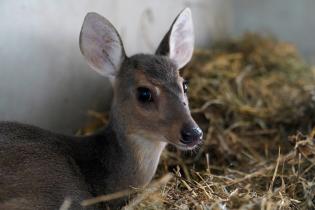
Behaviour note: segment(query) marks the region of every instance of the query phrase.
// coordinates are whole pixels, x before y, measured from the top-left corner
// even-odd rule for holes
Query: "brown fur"
[[[167,143],[180,144],[179,139],[181,126],[188,121],[194,122],[190,115],[188,107],[183,102],[188,100],[183,92],[179,75],[176,68],[170,69],[173,65],[171,61],[164,57],[145,55],[140,55],[130,59],[125,62],[114,86],[115,91],[111,113],[110,125],[102,131],[92,136],[82,138],[59,135],[30,126],[12,123],[0,123],[0,200],[7,209],[18,209],[19,203],[22,209],[56,209],[61,205],[65,197],[69,197],[73,200],[72,209],[81,209],[79,202],[93,196],[119,191],[133,186],[138,187],[145,186],[152,178],[155,172],[161,152]],[[146,85],[150,87],[158,87],[160,91],[159,98],[156,105],[144,109],[136,100],[134,90],[140,85]],[[170,73],[163,76],[159,74],[152,76],[151,71],[170,71]],[[149,62],[152,66],[143,65],[142,61]],[[12,202],[19,199],[23,202]],[[162,60],[162,65],[157,65]],[[134,64],[138,63],[137,69]],[[138,66],[142,66],[141,71]]]
[[[0,122],[0,209],[11,210],[55,210],[61,206],[65,198],[70,198],[72,202],[70,210],[89,209],[103,209],[106,205],[115,208],[124,204],[125,200],[123,199],[84,208],[79,204],[83,200],[94,196],[112,193],[134,187],[142,187],[148,184],[154,175],[162,151],[168,142],[183,149],[191,148],[181,142],[183,127],[198,128],[190,114],[186,95],[183,90],[183,80],[174,61],[168,58],[166,54],[160,53],[153,55],[138,54],[127,59],[122,49],[114,51],[124,60],[122,62],[111,55],[104,57],[98,57],[95,68],[99,68],[102,63],[114,60],[109,66],[119,65],[113,88],[114,93],[108,126],[93,135],[84,137],[66,136],[50,132],[33,126],[9,122]],[[102,53],[94,39],[93,27],[88,27],[91,31],[87,31],[80,37],[87,38],[92,37],[92,49],[84,41],[81,51],[87,50],[89,61],[94,62],[94,56],[98,56]],[[137,88],[144,86],[149,88],[154,95],[153,103],[142,104],[137,98]],[[89,21],[101,19],[109,29],[96,31],[106,32],[109,36],[116,33],[109,22],[95,14],[90,14]],[[162,48],[168,40],[166,36],[159,48],[159,52],[168,52]],[[117,37],[110,46],[115,47],[121,38]],[[200,141],[202,133],[199,132],[197,137]],[[93,49],[95,53],[88,54]],[[105,47],[109,43],[102,43]]]

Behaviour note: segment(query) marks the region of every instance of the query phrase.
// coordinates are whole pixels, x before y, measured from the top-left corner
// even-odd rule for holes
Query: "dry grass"
[[[190,82],[189,96],[193,115],[205,133],[204,144],[194,152],[182,153],[174,148],[170,147],[163,153],[158,171],[157,177],[161,177],[171,171],[175,175],[167,184],[163,183],[158,190],[140,193],[132,205],[132,209],[315,209],[315,132],[312,128],[315,122],[315,110],[313,97],[314,74],[311,68],[302,61],[293,45],[281,42],[269,37],[263,37],[253,34],[247,34],[241,39],[216,44],[211,50],[196,51],[193,60],[190,65],[186,67],[183,74]],[[104,123],[104,116],[94,113],[97,119],[92,127],[88,125],[87,130],[91,133],[95,128]]]

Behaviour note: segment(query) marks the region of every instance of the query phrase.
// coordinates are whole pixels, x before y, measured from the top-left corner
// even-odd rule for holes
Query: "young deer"
[[[99,195],[111,193],[127,189],[131,186],[138,187],[144,186],[150,182],[156,170],[162,150],[169,143],[174,145],[183,150],[193,149],[201,142],[202,132],[190,115],[186,93],[187,87],[185,82],[179,74],[179,70],[191,59],[194,41],[193,28],[190,9],[185,9],[177,17],[156,51],[155,55],[139,54],[130,57],[126,57],[121,39],[115,29],[108,20],[95,13],[90,13],[86,15],[80,34],[80,49],[91,67],[104,76],[110,77],[113,83],[113,98],[108,126],[96,134],[85,137],[66,136],[53,133],[32,126],[16,123],[6,122],[0,123],[0,209],[21,209],[25,210],[44,209],[59,209],[65,197],[71,198],[72,202],[70,209],[99,209],[100,205],[84,208],[79,204],[82,200]]]

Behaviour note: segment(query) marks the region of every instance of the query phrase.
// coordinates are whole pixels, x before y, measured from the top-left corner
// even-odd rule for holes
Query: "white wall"
[[[314,12],[315,0],[169,0],[43,0],[0,0],[0,120],[14,120],[31,123],[49,129],[66,133],[71,133],[83,124],[88,109],[102,110],[106,108],[110,102],[109,96],[110,92],[108,82],[89,69],[79,51],[78,42],[79,31],[85,14],[90,11],[98,12],[112,21],[120,33],[124,42],[128,55],[139,52],[153,52],[162,37],[179,11],[185,7],[191,7],[194,21],[197,47],[206,47],[215,39],[219,39],[228,36],[237,36],[248,30],[274,34],[280,38],[296,43],[304,56],[315,63],[315,19]]]
[[[108,82],[95,73],[91,71],[80,54],[78,44],[79,31],[85,14],[89,11],[98,12],[112,21],[120,33],[125,44],[126,50],[129,55],[138,52],[153,52],[158,43],[179,11],[187,6],[191,7],[195,25],[197,46],[206,46],[210,41],[210,37],[222,37],[229,28],[229,4],[225,4],[226,0],[162,0],[158,1],[148,0],[136,0],[132,1],[124,0],[44,0],[21,0],[17,1],[7,0],[0,0],[0,120],[12,120],[26,122],[64,133],[71,133],[83,124],[88,109],[103,110],[109,103],[108,97],[110,93]]]
[[[296,44],[300,51],[306,58],[309,61],[315,64],[315,17],[314,13],[315,5],[315,0],[240,0],[231,0],[231,8],[233,8],[233,14],[230,15],[231,19],[231,27],[230,31],[233,36],[237,36],[249,30],[252,31],[256,31],[264,33],[270,33],[277,36],[282,40],[290,41]]]

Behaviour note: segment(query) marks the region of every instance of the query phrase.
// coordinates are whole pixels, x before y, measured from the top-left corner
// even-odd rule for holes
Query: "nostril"
[[[181,132],[182,140],[183,143],[189,143],[199,141],[202,139],[203,134],[202,130],[198,127],[195,127],[191,128],[187,129],[187,128],[182,130]]]
[[[192,135],[191,132],[190,132],[186,130],[182,130],[181,135],[183,139],[183,140],[187,141],[186,140],[190,139]]]

